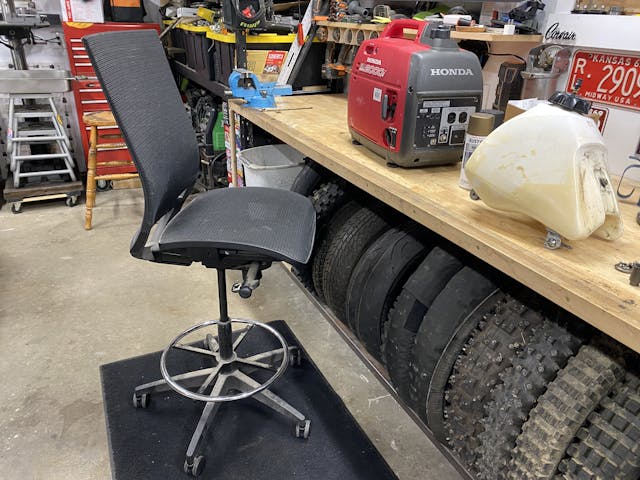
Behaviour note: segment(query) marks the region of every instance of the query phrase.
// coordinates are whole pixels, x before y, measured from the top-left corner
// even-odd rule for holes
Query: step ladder
[[[7,134],[7,150],[10,162],[10,168],[13,173],[13,188],[19,188],[21,179],[30,177],[69,176],[70,181],[76,181],[73,158],[70,153],[70,141],[61,121],[53,96],[44,94],[30,94],[18,95],[12,94],[9,99],[9,110]],[[35,145],[45,146],[49,153],[33,153],[31,147]],[[41,103],[36,103],[37,100],[45,100]],[[55,163],[56,158],[61,161]]]

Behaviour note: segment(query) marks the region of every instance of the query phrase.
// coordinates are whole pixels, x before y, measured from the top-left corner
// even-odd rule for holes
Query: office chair
[[[270,326],[251,320],[233,319],[228,316],[225,270],[242,270],[242,280],[231,289],[247,299],[260,282],[261,272],[277,260],[303,265],[310,258],[315,230],[315,211],[309,199],[290,191],[255,187],[220,189],[199,194],[191,202],[185,202],[195,182],[199,166],[199,153],[196,139],[157,34],[149,30],[95,34],[85,37],[83,41],[140,176],[144,194],[144,213],[142,222],[131,243],[130,252],[134,257],[154,262],[181,265],[197,262],[217,270],[220,318],[191,327],[174,338],[162,353],[160,364],[162,379],[136,387],[133,396],[134,407],[146,407],[151,393],[173,390],[189,398],[205,402],[201,417],[187,449],[184,472],[198,477],[205,466],[198,447],[203,435],[221,403],[251,397],[294,421],[296,437],[307,438],[311,422],[300,412],[270,391],[269,387],[282,375],[289,364],[299,361],[299,350],[289,346],[281,334]],[[213,367],[173,376],[167,370],[167,355],[173,349],[189,350],[213,358]],[[280,348],[243,358],[235,351],[252,327],[265,330],[278,340]],[[218,335],[207,334],[202,347],[180,343],[188,334],[216,325]],[[269,370],[275,372],[265,381],[259,382],[249,375],[259,370]],[[231,331],[236,324],[242,325],[243,329]]]

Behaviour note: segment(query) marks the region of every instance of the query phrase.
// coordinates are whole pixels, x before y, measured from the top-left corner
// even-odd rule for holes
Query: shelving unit
[[[337,318],[333,312],[313,294],[308,291],[305,287],[291,271],[286,264],[279,265],[284,269],[294,283],[300,288],[336,331],[353,352],[357,355],[383,386],[402,408],[412,420],[444,455],[451,464],[465,480],[473,480],[475,477],[469,473],[458,457],[436,439],[431,431],[414,410],[409,407],[400,397],[394,387],[383,365],[365,350],[360,342],[349,328]]]
[[[640,353],[640,294],[637,288],[630,286],[625,275],[614,269],[616,262],[636,257],[640,231],[634,227],[637,206],[621,202],[620,209],[625,222],[630,226],[622,238],[612,242],[591,238],[570,243],[572,248],[550,251],[543,246],[545,229],[534,221],[514,218],[469,200],[468,193],[457,186],[459,167],[454,165],[424,169],[392,169],[386,166],[384,160],[361,146],[353,145],[347,129],[346,98],[340,95],[316,95],[312,97],[283,97],[278,99],[278,109],[261,111],[244,107],[236,100],[230,102],[230,109],[292,146],[333,172],[421,224],[441,235],[634,350]]]

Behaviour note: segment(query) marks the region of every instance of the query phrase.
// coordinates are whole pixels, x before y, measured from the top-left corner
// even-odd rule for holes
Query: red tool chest
[[[84,151],[84,161],[87,157],[90,128],[83,123],[83,114],[98,111],[109,110],[108,104],[83,45],[82,38],[87,35],[110,31],[117,31],[135,29],[154,29],[160,32],[158,24],[142,23],[123,23],[119,22],[95,23],[63,22],[63,30],[72,76],[85,76],[87,80],[76,80],[72,82],[79,127]],[[97,168],[96,174],[133,173],[137,170],[131,163],[131,158],[126,147],[99,151],[97,155]],[[99,143],[116,143],[123,142],[119,128],[98,127],[99,137]]]

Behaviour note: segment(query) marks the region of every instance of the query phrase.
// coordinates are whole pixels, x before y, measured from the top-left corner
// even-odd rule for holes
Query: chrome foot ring
[[[178,393],[190,399],[206,402],[225,402],[238,400],[250,397],[266,389],[282,376],[290,362],[290,354],[287,342],[279,332],[269,325],[251,320],[241,319],[229,319],[232,325],[238,323],[250,326],[244,331],[245,335],[252,327],[258,327],[268,331],[280,342],[282,351],[282,358],[278,367],[272,376],[255,388],[243,392],[226,395],[207,395],[193,392],[177,383],[168,372],[166,365],[167,353],[173,348],[180,349],[179,342],[188,335],[200,329],[221,324],[219,320],[208,321],[189,328],[175,337],[163,351],[160,362],[161,373],[168,386]],[[225,364],[220,359],[219,351],[206,351],[217,360],[217,366],[221,367]],[[224,373],[219,373],[219,369],[211,373],[210,378],[206,380],[209,384],[213,383],[216,376],[225,375]],[[238,356],[232,363],[236,361],[241,364],[244,358]],[[234,342],[234,353],[241,340]]]

